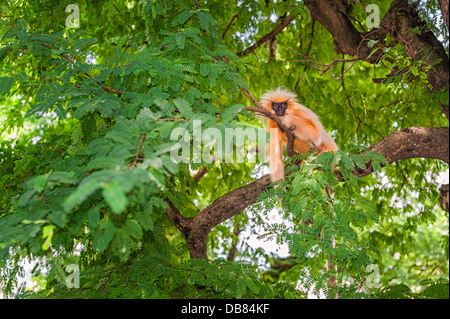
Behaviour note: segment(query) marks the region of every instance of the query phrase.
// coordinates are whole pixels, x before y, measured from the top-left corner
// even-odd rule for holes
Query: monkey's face
[[[288,107],[288,102],[272,102],[272,106],[271,104],[272,109],[278,117],[283,117],[285,114]]]

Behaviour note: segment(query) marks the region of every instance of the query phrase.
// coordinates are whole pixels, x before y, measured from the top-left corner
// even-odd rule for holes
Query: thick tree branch
[[[440,205],[445,211],[449,212],[449,184],[445,184],[444,186],[443,184],[439,190],[440,192],[440,196],[439,201]]]
[[[166,213],[169,218],[172,222],[184,235],[186,234],[186,230],[189,225],[188,218],[185,218],[179,211],[171,201],[168,198],[165,200],[168,206],[166,210]]]
[[[435,127],[410,127],[390,134],[385,138],[379,142],[368,148],[369,151],[378,152],[385,156],[389,163],[411,158],[428,158],[437,159],[449,164],[449,127],[443,127],[437,128]]]
[[[230,249],[228,254],[227,261],[233,262],[234,260],[237,249],[238,242],[239,238],[238,237],[242,230],[240,223],[238,223],[235,228],[234,235],[235,236],[232,242],[232,245]]]
[[[438,58],[442,59],[441,63],[435,65],[430,73],[429,80],[435,90],[449,87],[440,78],[448,78],[448,59],[446,55],[442,56],[442,45],[436,44],[434,35],[424,32],[411,35],[410,29],[424,24],[416,17],[415,7],[408,5],[408,0],[394,0],[379,29],[363,34],[357,31],[352,24],[349,17],[352,8],[346,0],[305,0],[304,2],[311,12],[313,18],[323,24],[334,37],[336,50],[341,54],[349,54],[355,56],[359,59],[373,63],[378,62],[382,54],[381,50],[370,56],[372,49],[367,47],[365,40],[380,40],[381,44],[388,32],[404,46],[407,53],[415,59],[422,59],[430,65]],[[215,226],[240,213],[247,207],[255,203],[262,192],[268,189],[271,182],[270,175],[265,175],[258,180],[236,189],[220,197],[192,218],[184,218],[169,200],[167,214],[172,221],[185,237],[192,258],[207,258],[206,238],[209,233]],[[410,158],[433,158],[449,163],[449,128],[431,128],[411,127],[391,134],[372,146],[367,150],[382,153],[390,163]],[[256,108],[243,108],[249,111],[255,112],[271,119],[290,136],[293,144],[294,136],[289,128],[283,126],[280,120],[265,108],[244,88],[239,87]],[[259,40],[254,45],[238,55],[242,56],[251,53],[259,46],[275,36],[293,20],[291,15],[271,32]],[[354,174],[362,177],[373,173],[373,166],[369,163],[366,168],[354,170]],[[338,178],[340,173],[334,172]]]
[[[449,60],[443,46],[432,32],[426,27],[426,23],[420,20],[416,8],[417,4],[408,4],[408,0],[394,0],[381,22],[380,27],[364,34],[360,33],[352,24],[350,17],[352,6],[347,0],[305,0],[304,2],[310,12],[312,17],[319,22],[330,32],[333,37],[336,51],[341,54],[346,54],[354,56],[371,63],[377,63],[383,54],[384,39],[388,33],[397,41],[391,41],[390,46],[400,43],[408,55],[414,60],[422,60],[433,67],[427,72],[428,80],[432,87],[432,92],[449,88]],[[373,49],[367,46],[367,40],[379,40],[378,50],[373,53]],[[448,118],[448,107],[439,104],[441,109]],[[445,0],[442,4],[445,11],[445,2],[449,1]],[[438,64],[432,65],[439,60]],[[420,30],[415,32],[410,30]]]
[[[271,182],[270,174],[268,174],[255,181],[232,191],[217,199],[193,218],[185,218],[171,202],[166,199],[168,206],[166,213],[174,224],[184,235],[192,258],[207,258],[206,247],[206,240],[209,233],[215,226],[240,213],[247,207],[255,203],[262,192],[268,189]],[[410,127],[393,133],[367,149],[367,150],[381,153],[390,163],[411,158],[434,158],[449,163],[449,127],[436,128]],[[361,177],[369,175],[374,171],[370,162],[365,169],[357,169],[352,173]],[[442,189],[440,202],[447,204],[441,204],[444,209],[448,208],[448,191]],[[341,179],[340,173],[336,170],[335,175]]]
[[[286,27],[296,18],[292,15],[288,15],[290,16],[284,18],[282,22],[270,32],[261,38],[254,44],[242,52],[238,52],[236,56],[244,56],[249,54],[253,52],[260,46],[271,39],[272,39],[278,34]]]
[[[367,151],[377,152],[382,154],[390,164],[402,160],[413,158],[428,158],[442,160],[449,165],[449,127],[443,127],[439,128],[431,127],[427,128],[423,127],[411,127],[399,131],[393,132],[385,138],[368,148]],[[369,162],[364,169],[357,168],[353,173],[360,177],[367,176],[373,172],[373,167]],[[338,178],[342,178],[340,174],[337,170],[335,174]]]
[[[211,227],[211,229],[215,226],[232,217],[242,212],[247,207],[255,203],[259,195],[265,190],[266,190],[271,183],[270,175],[268,174],[253,182],[232,191],[219,198],[203,210],[194,218],[200,221],[208,223]]]
[[[448,31],[450,30],[449,27],[449,0],[438,0],[444,21],[447,27]]]
[[[394,0],[389,10],[382,21],[382,25],[392,36],[396,38],[403,47],[408,55],[415,60],[422,60],[431,65],[438,60],[443,60],[431,68],[428,74],[428,79],[433,88],[433,91],[438,91],[445,87],[448,91],[449,86],[448,82],[449,78],[449,60],[443,46],[436,37],[427,27],[425,22],[421,21],[414,4],[408,4],[408,0]],[[410,31],[419,29],[419,32]]]

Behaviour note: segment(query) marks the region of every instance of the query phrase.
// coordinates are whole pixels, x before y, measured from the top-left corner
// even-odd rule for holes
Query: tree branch
[[[383,54],[384,40],[388,33],[397,41],[390,42],[390,47],[400,42],[407,54],[415,60],[423,60],[428,65],[434,66],[427,72],[428,80],[432,87],[432,92],[449,88],[449,60],[443,46],[432,32],[426,28],[426,23],[420,20],[415,4],[408,4],[408,0],[394,0],[381,22],[379,28],[363,34],[356,30],[349,17],[353,6],[346,0],[305,0],[304,2],[314,19],[321,23],[330,33],[333,37],[336,51],[341,54],[346,54],[354,56],[371,63],[377,63]],[[369,40],[379,40],[379,49],[375,52],[364,43]],[[440,105],[444,113],[448,117],[448,107]],[[433,64],[436,60],[441,60],[437,65]],[[410,32],[414,29],[421,32]]]
[[[444,184],[446,185],[442,185],[439,190],[440,192],[440,196],[439,201],[440,205],[445,211],[449,212],[449,184]]]
[[[449,127],[436,128],[411,127],[393,133],[367,149],[368,151],[379,152],[384,156],[390,164],[394,162],[411,158],[429,158],[441,160],[449,164]],[[255,203],[259,195],[269,187],[270,183],[270,176],[266,175],[258,180],[235,190],[223,196],[202,211],[207,212],[214,213],[214,224],[217,224],[237,214],[249,205]],[[360,177],[367,176],[373,172],[373,166],[369,163],[365,169],[358,168],[352,173]],[[334,174],[339,178],[343,178],[337,170]]]
[[[137,152],[136,152],[134,161],[132,163],[129,168],[130,170],[136,167],[138,161],[143,159],[139,156],[139,155],[141,151],[142,146],[146,136],[146,133],[142,133],[141,136],[140,140],[140,144],[139,144]]]
[[[330,75],[333,79],[338,80],[340,81],[345,74],[354,66],[356,62],[362,60],[361,58],[345,59],[333,59],[330,63],[326,64],[320,63],[314,60],[309,57],[297,52],[291,48],[288,48],[295,53],[305,58],[302,60],[294,60],[284,61],[287,62],[305,62],[311,67],[322,72],[320,73],[321,77],[324,74],[328,71],[329,71]],[[332,72],[332,68],[335,63],[341,63],[345,64],[347,62],[353,62],[353,64],[344,72],[342,72],[341,78],[337,79],[334,76]]]
[[[233,15],[230,21],[226,27],[223,33],[222,34],[222,39],[224,39],[226,33],[231,26],[234,20],[238,17],[239,13],[237,13]]]
[[[255,203],[259,195],[270,187],[271,181],[270,173],[255,181],[232,191],[217,199],[193,218],[184,218],[176,207],[167,198],[168,207],[166,213],[174,224],[184,235],[192,258],[207,258],[206,247],[206,240],[209,233],[215,226],[242,212],[247,207]],[[449,142],[449,127],[436,128],[410,127],[393,133],[367,149],[367,150],[381,153],[390,163],[410,158],[433,158],[449,163],[449,150],[447,146]],[[369,162],[364,169],[357,168],[353,173],[361,177],[369,175],[373,172],[373,167]],[[442,189],[440,202],[447,203],[443,208],[448,207],[448,191]],[[340,172],[335,170],[336,177],[342,179]]]
[[[264,43],[272,39],[286,27],[295,19],[295,16],[291,15],[287,16],[289,17],[284,18],[281,24],[276,27],[270,32],[261,38],[253,45],[246,49],[245,51],[237,53],[237,56],[244,56],[249,54],[253,52],[260,46]]]
[[[450,31],[449,26],[449,0],[438,0],[442,14],[444,21],[447,27],[447,30]]]
[[[368,148],[367,151],[371,151],[381,153],[390,164],[402,160],[413,158],[428,158],[442,160],[449,165],[449,127],[443,127],[439,128],[431,127],[411,127],[399,131],[393,132],[385,138]],[[373,167],[369,162],[364,169],[358,168],[353,172],[356,176],[363,177],[373,173]],[[340,172],[334,171],[337,178],[342,179]]]

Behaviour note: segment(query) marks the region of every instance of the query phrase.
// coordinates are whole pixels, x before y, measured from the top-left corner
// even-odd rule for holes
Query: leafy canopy
[[[411,66],[401,46],[392,47],[377,67],[363,62],[341,64],[330,71],[336,75],[346,72],[341,82],[319,72],[300,60],[295,52],[326,62],[336,58],[330,34],[311,18],[306,7],[299,1],[206,1],[145,1],[79,1],[80,29],[66,27],[68,1],[1,4],[0,89],[0,210],[0,287],[4,296],[14,296],[25,259],[34,263],[33,273],[41,292],[22,291],[21,297],[142,298],[306,298],[308,287],[318,292],[327,286],[327,278],[335,274],[341,283],[334,291],[341,297],[442,297],[448,285],[448,216],[437,207],[438,193],[434,182],[444,167],[441,162],[419,159],[399,162],[380,170],[384,160],[378,154],[358,152],[396,130],[413,125],[444,126],[444,117],[427,115],[438,112],[437,100],[445,101],[445,96],[427,94],[424,79],[404,85],[401,76],[380,86],[371,80],[389,73],[392,59],[401,67]],[[194,134],[194,120],[202,120],[202,130],[259,127],[252,114],[239,111],[249,103],[237,88],[244,87],[257,96],[278,84],[296,91],[301,102],[317,112],[326,128],[344,151],[306,156],[300,169],[293,166],[284,186],[262,193],[258,204],[214,228],[207,238],[210,261],[189,259],[185,239],[166,216],[166,198],[171,197],[185,217],[192,217],[217,198],[261,176],[265,166],[248,161],[242,164],[221,162],[173,163],[169,153],[175,142],[170,133],[178,128]],[[262,225],[267,229],[259,236],[289,243],[289,267],[278,270],[279,257],[244,244],[246,235],[236,230]],[[236,56],[274,28],[278,19],[289,13],[297,18],[277,36],[275,57],[268,58],[268,47],[260,46],[251,56]],[[369,264],[380,266],[380,288],[366,290],[364,271]],[[66,265],[77,264],[81,270],[80,289],[66,288]],[[292,227],[263,220],[272,207],[279,206],[282,213],[292,222]],[[361,180],[350,173],[371,160],[377,172]],[[222,256],[239,242],[236,262],[226,262]],[[324,261],[332,256],[339,270],[324,272]],[[209,172],[198,182],[191,177],[202,168]],[[355,7],[356,20],[365,21],[365,10]],[[383,14],[389,6],[385,1],[375,1]],[[270,270],[257,267],[259,259],[272,266]],[[345,181],[338,181],[332,171],[339,169]],[[245,140],[246,150],[256,145],[256,140]],[[329,197],[325,187],[332,190],[334,198]],[[303,220],[315,220],[310,227]]]

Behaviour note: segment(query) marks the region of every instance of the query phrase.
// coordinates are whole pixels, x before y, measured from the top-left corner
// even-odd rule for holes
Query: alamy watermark
[[[367,288],[378,288],[381,286],[380,283],[380,270],[377,264],[369,264],[366,268],[366,274],[369,273],[371,274],[367,275],[366,276],[366,280],[365,280]]]
[[[369,4],[365,9],[366,13],[370,13],[366,19],[366,26],[370,29],[375,28],[379,28],[380,26],[380,10],[378,5],[374,4]]]
[[[67,28],[80,28],[80,10],[77,4],[70,4],[66,6],[65,12],[70,13],[66,18],[65,22]]]
[[[68,274],[65,280],[66,287],[70,289],[75,288],[80,288],[80,270],[78,265],[74,264],[70,264],[66,266],[65,271],[67,275],[68,272]]]
[[[187,128],[178,127],[171,131],[170,140],[177,142],[168,149],[161,150],[161,153],[169,151],[171,160],[176,163],[210,163],[219,161],[225,163],[253,163],[260,162],[264,163],[268,161],[268,155],[266,149],[268,135],[266,130],[261,128],[222,128],[210,127],[202,130],[202,120],[193,120],[192,127],[192,134]],[[269,133],[276,138],[279,130],[274,127]]]

